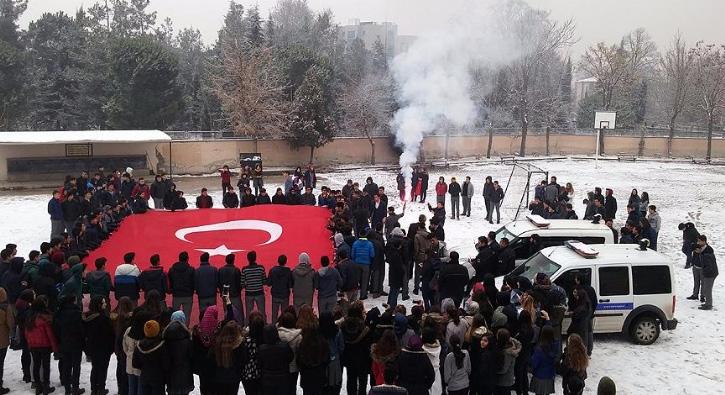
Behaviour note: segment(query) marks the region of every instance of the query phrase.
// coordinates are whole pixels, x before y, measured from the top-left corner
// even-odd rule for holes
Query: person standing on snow
[[[604,202],[604,213],[605,211],[604,217],[605,221],[609,219],[615,219],[617,210],[617,201],[613,194],[613,190],[607,187],[606,192],[606,196]],[[595,191],[595,199],[599,198],[598,197]]]
[[[463,183],[461,191],[461,195],[463,203],[463,215],[469,217],[471,212],[471,202],[474,195],[474,187],[471,181],[470,176],[467,176],[464,183]]]
[[[500,222],[500,207],[504,197],[504,192],[497,181],[494,181],[493,186],[493,190],[490,197],[491,205],[491,210],[487,218],[490,224],[493,224],[492,218],[493,210],[495,209],[497,217],[497,224],[501,223]]]
[[[312,302],[314,294],[314,290],[317,289],[317,282],[316,273],[310,264],[310,258],[308,254],[303,252],[299,256],[299,263],[292,272],[293,286],[293,304],[297,312],[304,305],[312,306]]]
[[[455,177],[452,177],[448,189],[448,193],[450,194],[451,202],[451,219],[460,219],[460,197],[462,190],[461,186],[457,182]]]
[[[50,216],[51,226],[51,234],[50,238],[58,237],[63,232],[64,224],[64,218],[63,211],[60,198],[61,194],[58,190],[54,190],[52,196],[48,203],[48,207],[47,211]]]
[[[448,190],[448,187],[445,181],[444,177],[439,177],[439,179],[435,186],[436,196],[436,202],[445,205],[445,196]]]
[[[201,193],[201,195],[196,198],[196,207],[200,209],[205,208],[211,208],[213,207],[213,203],[212,199],[209,195],[208,197],[208,192],[207,188],[202,188]]]
[[[703,304],[698,308],[701,310],[711,310],[713,306],[712,291],[715,279],[719,274],[715,256],[712,248],[707,242],[707,237],[701,234],[698,238],[698,248],[696,251],[696,256],[692,259],[701,261],[702,273],[702,294],[701,302],[704,298]]]

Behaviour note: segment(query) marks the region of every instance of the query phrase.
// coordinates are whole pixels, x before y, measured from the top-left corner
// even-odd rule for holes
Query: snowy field
[[[616,383],[620,394],[666,393],[671,394],[722,394],[725,380],[722,375],[725,358],[725,335],[720,329],[725,325],[722,304],[725,299],[721,276],[715,283],[713,311],[698,311],[699,302],[685,300],[692,290],[691,270],[684,270],[684,257],[680,251],[681,232],[676,228],[679,222],[692,221],[700,232],[707,235],[721,265],[725,260],[722,201],[725,179],[725,168],[677,163],[600,161],[597,170],[593,161],[552,160],[534,162],[557,177],[560,184],[571,182],[575,189],[575,209],[581,217],[584,210],[581,201],[595,186],[613,189],[619,204],[617,227],[621,227],[626,217],[626,203],[632,187],[649,193],[651,203],[657,206],[663,221],[662,230],[659,237],[659,250],[675,261],[678,302],[675,315],[680,322],[676,331],[663,332],[658,341],[650,346],[635,346],[622,335],[596,335],[585,393],[594,395],[599,379],[605,375],[612,377]],[[485,214],[481,190],[485,176],[492,175],[505,189],[512,167],[496,163],[472,164],[459,163],[445,169],[432,169],[428,201],[435,201],[433,188],[438,176],[456,177],[461,184],[466,176],[471,176],[477,193],[473,201],[472,217],[446,221],[446,240],[449,250],[457,250],[463,258],[475,256],[475,238],[497,228],[483,221]],[[25,255],[47,239],[50,229],[45,207],[51,191],[31,191],[15,194],[0,192],[0,216],[4,219],[0,234],[0,244],[11,242],[19,244],[19,253]],[[395,172],[376,169],[357,168],[318,175],[319,186],[341,187],[349,178],[362,183],[370,175],[380,186],[385,186],[392,204],[401,207],[395,188]],[[18,351],[9,351],[6,359],[4,384],[15,394],[32,394],[29,385],[21,382],[20,356]],[[502,212],[502,224],[512,219],[525,186],[525,174],[517,170],[509,185]],[[421,204],[411,204],[401,222],[404,228],[428,210]],[[185,190],[191,204],[200,179],[179,178],[177,182],[180,190]],[[221,207],[221,194],[219,178],[209,178],[208,187],[215,200],[215,205]],[[89,391],[90,364],[83,364],[80,385]],[[113,394],[115,389],[115,358],[112,357],[107,386]],[[59,387],[57,366],[53,363],[52,384]],[[368,308],[382,304],[385,298],[365,301]],[[279,185],[266,185],[271,195]],[[562,390],[557,380],[557,394]],[[538,176],[531,184],[541,180]]]

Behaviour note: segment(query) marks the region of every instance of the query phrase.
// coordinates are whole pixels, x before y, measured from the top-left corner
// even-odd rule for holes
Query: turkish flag
[[[161,264],[167,271],[177,259],[180,252],[188,251],[191,265],[198,268],[199,257],[204,252],[209,252],[212,265],[219,267],[225,265],[225,256],[230,253],[237,255],[236,266],[242,268],[246,263],[246,252],[253,250],[257,252],[257,261],[268,270],[277,264],[278,255],[287,255],[289,267],[294,268],[298,262],[299,253],[305,252],[309,254],[313,267],[318,267],[321,256],[326,255],[332,259],[333,245],[330,239],[331,233],[325,226],[331,214],[328,209],[310,206],[260,205],[238,209],[203,209],[172,212],[164,211],[151,211],[126,217],[117,231],[88,257],[89,270],[93,270],[93,263],[98,256],[108,258],[107,270],[113,275],[117,266],[123,262],[123,255],[129,252],[136,253],[136,262],[141,270],[149,266],[149,258],[156,253],[161,256]]]

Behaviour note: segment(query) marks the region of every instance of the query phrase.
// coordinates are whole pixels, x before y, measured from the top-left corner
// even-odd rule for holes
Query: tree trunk
[[[706,159],[707,163],[710,163],[711,159],[712,149],[712,138],[714,123],[714,112],[709,116],[708,121],[708,127],[707,146],[707,150]]]
[[[314,146],[310,146],[310,153],[309,164],[313,164],[314,152],[315,148]]]
[[[675,124],[675,119],[674,115],[671,119],[669,126],[669,132],[667,144],[667,153],[668,157],[672,158],[672,148],[674,136]]]
[[[645,127],[641,126],[642,130],[638,147],[638,157],[643,157],[644,155],[645,141]]]
[[[547,126],[546,129],[545,133],[546,151],[546,156],[549,156],[550,154],[550,130],[551,130],[550,126]]]
[[[489,125],[488,132],[488,142],[487,153],[486,155],[487,159],[490,159],[491,155],[492,144],[493,136],[493,128],[490,126]]]
[[[449,154],[449,143],[450,131],[449,128],[446,132],[445,139],[445,144],[444,157],[447,165],[449,157],[448,152]]]
[[[524,115],[522,119],[522,120],[521,143],[519,155],[523,157],[526,156],[526,142],[528,130],[528,121],[525,115]]]
[[[371,146],[371,165],[375,165],[376,164],[375,151],[375,142],[373,138],[370,137],[368,138]]]
[[[258,144],[258,137],[255,135],[253,139],[254,147],[254,153],[259,153]]]

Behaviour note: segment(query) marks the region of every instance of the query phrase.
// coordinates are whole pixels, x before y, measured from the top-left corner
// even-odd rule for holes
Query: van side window
[[[582,281],[582,285],[591,285],[591,268],[578,268],[569,270],[563,273],[554,280],[554,283],[566,290],[567,296],[570,300],[572,297],[573,290],[576,285],[574,280],[578,275]]]
[[[579,241],[585,244],[605,244],[605,237],[579,236],[568,236],[564,237],[560,236],[541,236],[541,240],[542,248],[550,247],[555,246],[560,246],[564,245],[566,241],[574,240]]]
[[[633,288],[634,295],[663,294],[667,294],[672,293],[670,267],[665,265],[659,266],[632,266]]]
[[[599,292],[601,296],[608,296],[629,295],[630,289],[628,267],[624,266],[619,267],[601,267],[598,269],[599,279]]]
[[[580,241],[585,244],[605,244],[605,238],[603,237],[578,237],[574,239],[576,239]]]

